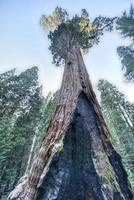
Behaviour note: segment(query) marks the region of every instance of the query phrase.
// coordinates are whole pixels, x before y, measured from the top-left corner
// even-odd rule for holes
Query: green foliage
[[[40,119],[38,126],[38,130],[36,143],[35,145],[34,152],[33,154],[35,158],[36,156],[38,151],[42,142],[42,141],[46,134],[49,124],[50,121],[54,113],[55,108],[57,100],[57,97],[58,93],[56,92],[53,96],[50,92],[48,95],[43,101],[41,108]]]
[[[117,24],[117,30],[119,30],[123,38],[127,38],[131,40],[132,42],[130,46],[124,46],[118,47],[117,51],[119,56],[121,60],[122,66],[123,66],[122,68],[124,72],[124,75],[127,80],[132,81],[134,80],[134,9],[132,5],[131,6],[128,15],[126,11],[123,14],[119,19],[118,17]]]
[[[134,9],[132,5],[131,6],[128,14],[127,14],[126,10],[120,18],[118,18],[117,23],[117,31],[118,29],[123,37],[128,37],[132,39],[133,41],[134,39]]]
[[[134,49],[130,46],[121,46],[117,48],[117,51],[119,56],[121,60],[122,66],[123,71],[124,69],[124,76],[129,80],[134,80]]]
[[[57,7],[53,13],[52,16],[45,17],[47,16],[43,15],[41,18],[41,27],[46,28],[50,27],[50,31],[48,37],[51,41],[51,43],[49,49],[50,49],[53,56],[53,62],[58,66],[65,62],[69,49],[73,47],[73,45],[78,45],[83,51],[87,52],[87,50],[95,44],[98,44],[101,36],[105,30],[110,31],[112,30],[114,18],[110,18],[102,17],[100,16],[94,19],[91,23],[87,12],[85,9],[82,9],[81,14],[80,16],[76,15],[74,17],[70,18],[69,18],[67,13],[66,11],[62,9]],[[61,17],[57,18],[57,15]],[[55,15],[54,13],[58,13]]]
[[[105,167],[106,175],[107,178],[114,187],[114,188],[116,192],[120,192],[120,188],[118,183],[115,177],[116,177],[112,167],[110,165],[106,165]]]
[[[64,151],[64,147],[65,146],[61,145],[57,147],[57,152],[59,152],[60,153]]]
[[[56,28],[62,23],[68,19],[68,16],[67,11],[59,7],[56,7],[53,13],[51,14],[53,15],[45,16],[47,15],[42,15],[40,21],[40,25],[47,30],[54,30]]]
[[[37,66],[27,70],[18,75],[15,74],[15,69],[0,75],[0,198],[4,198],[3,195],[7,196],[6,195],[16,184],[18,180],[24,173],[26,167],[33,136],[34,136],[37,126],[38,128],[38,123],[40,119],[40,111],[43,99],[41,92],[41,88],[38,84],[38,70]]]
[[[117,88],[108,82],[104,80],[100,80],[98,86],[98,88],[101,93],[101,103],[102,111],[111,134],[111,140],[114,146],[120,155],[121,155],[123,163],[128,175],[128,176],[134,191],[134,161],[133,157],[134,153],[134,137],[133,133],[134,129],[133,127],[134,123],[134,109],[132,105],[128,102],[123,94],[119,92]]]

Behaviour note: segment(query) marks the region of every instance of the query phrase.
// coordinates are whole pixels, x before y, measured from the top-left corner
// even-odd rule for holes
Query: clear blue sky
[[[57,5],[64,8],[72,15],[76,13],[79,13],[82,8],[86,8],[92,18],[99,15],[108,16],[119,16],[124,10],[128,10],[133,0],[0,0],[0,73],[15,67],[19,73],[20,72],[27,68],[35,65],[39,67],[39,72],[41,84],[43,84],[45,93],[49,91],[54,91],[60,87],[61,80],[63,68],[56,68],[52,63],[52,58],[50,53],[48,49],[49,43],[47,37],[47,33],[43,32],[39,25],[39,19],[42,14],[50,14]],[[118,57],[116,53],[116,48],[121,45],[127,42],[122,40],[120,36],[116,31],[111,33],[106,33],[102,39],[99,45],[91,49],[84,59],[90,76],[94,86],[96,84],[99,78],[103,78],[109,80],[113,83],[117,85],[118,88],[126,94],[131,101],[134,101],[134,85],[125,83],[123,80],[123,77],[121,73],[121,65]]]

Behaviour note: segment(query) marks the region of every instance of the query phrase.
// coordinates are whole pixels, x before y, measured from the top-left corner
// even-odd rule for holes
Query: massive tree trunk
[[[85,67],[79,47],[77,45],[73,45],[73,47],[68,51],[61,88],[60,91],[59,98],[54,115],[50,123],[47,134],[43,140],[38,156],[30,172],[18,185],[13,192],[9,195],[9,199],[38,200],[102,200],[106,199],[110,200],[114,199],[117,200],[122,199],[129,200],[133,199],[130,187],[128,182],[126,173],[122,165],[120,157],[114,149],[109,139],[109,135],[107,127],[104,121],[100,107],[97,101],[90,82],[88,74]]]

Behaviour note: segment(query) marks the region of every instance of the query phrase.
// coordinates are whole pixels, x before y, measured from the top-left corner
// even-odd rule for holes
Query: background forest
[[[38,67],[34,66],[20,73],[16,73],[15,68],[0,74],[0,199],[5,200],[10,191],[14,188],[20,177],[21,177],[28,172],[35,157],[39,149],[42,140],[47,130],[49,122],[54,112],[55,106],[57,99],[58,91],[54,93],[49,92],[48,94],[44,96],[42,87],[39,81],[38,72]],[[121,155],[123,164],[127,172],[129,180],[134,192],[134,103],[129,101],[127,98],[117,87],[107,80],[100,79],[97,84],[98,91],[97,93],[105,120],[110,131],[110,139],[117,152]],[[123,69],[119,71],[124,75],[124,80],[133,84],[134,78],[134,7],[131,5],[130,9],[123,12],[122,16],[117,18],[115,26],[116,30],[124,40],[127,39],[130,41],[126,45],[117,47],[117,53]]]

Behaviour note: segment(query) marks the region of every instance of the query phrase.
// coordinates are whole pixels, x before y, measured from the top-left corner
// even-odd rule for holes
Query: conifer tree
[[[24,173],[26,166],[33,135],[35,134],[35,130],[40,120],[40,110],[42,102],[42,98],[41,89],[38,84],[38,70],[36,66],[32,68],[27,70],[18,75],[15,74],[15,70],[12,70],[0,75],[0,198],[4,198],[8,192],[12,190],[20,178]]]
[[[134,109],[132,105],[126,99],[124,95],[120,92],[119,92],[117,88],[107,81],[105,80],[100,80],[98,86],[98,88],[101,94],[101,105],[103,113],[109,129],[110,130],[111,138],[113,144],[116,149],[120,154],[122,158],[123,162],[124,165],[127,171],[129,179],[134,189],[134,157],[133,159],[134,151],[134,133],[133,135],[134,129]]]
[[[122,66],[123,72],[124,70],[124,75],[127,80],[132,81],[134,80],[134,9],[132,5],[131,6],[128,14],[126,11],[125,11],[121,17],[117,19],[117,31],[118,29],[120,33],[123,38],[126,38],[130,40],[131,42],[132,43],[128,46],[121,46],[117,48],[117,51],[119,56],[121,60]]]

